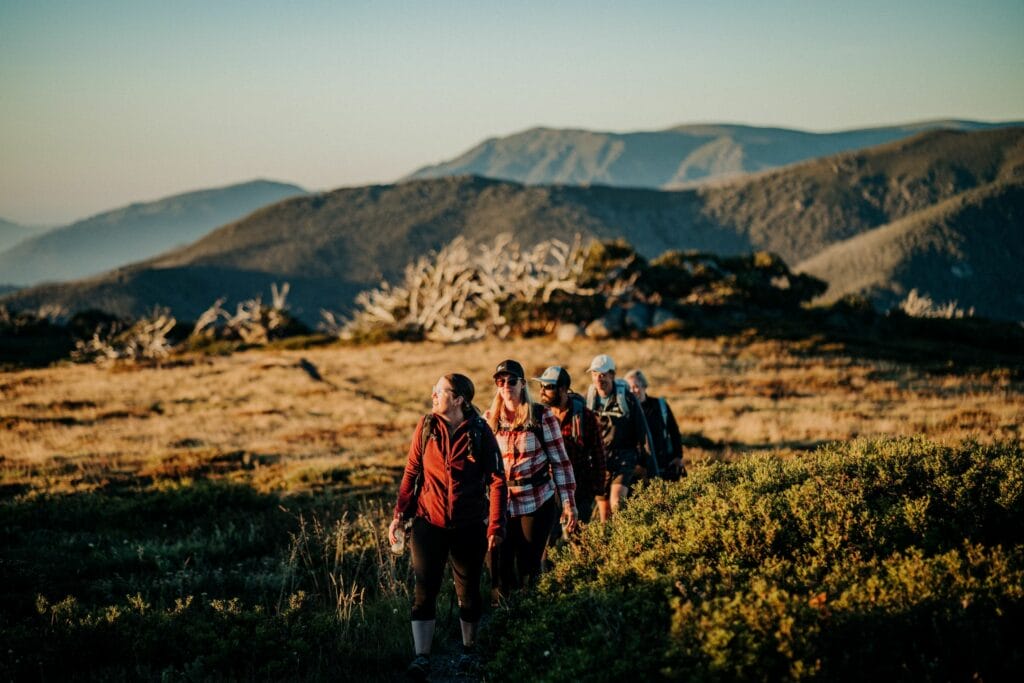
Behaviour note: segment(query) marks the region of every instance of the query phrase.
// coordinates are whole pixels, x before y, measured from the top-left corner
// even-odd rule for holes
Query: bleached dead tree
[[[43,304],[35,311],[35,315],[40,319],[44,319],[55,325],[63,325],[67,323],[71,316],[67,307],[59,304]]]
[[[913,317],[956,319],[974,316],[974,307],[965,310],[958,307],[958,302],[954,300],[941,304],[935,302],[925,294],[919,294],[916,288],[911,290],[905,298],[899,303],[898,308],[907,315]]]
[[[584,294],[578,284],[585,257],[579,235],[571,246],[559,240],[548,240],[526,250],[520,248],[509,233],[502,233],[493,243],[472,247],[462,238],[457,238],[436,253],[423,256],[406,267],[402,283],[394,286],[384,281],[379,288],[362,292],[356,297],[357,313],[340,331],[343,338],[374,329],[417,331],[430,340],[456,342],[480,339],[490,333],[505,336],[512,330],[501,310],[511,300],[547,302],[556,291]],[[324,318],[324,327],[337,326],[337,319],[328,313]]]
[[[235,339],[251,344],[264,344],[289,325],[291,318],[287,310],[287,296],[290,290],[289,282],[279,286],[275,283],[271,285],[271,305],[264,304],[261,296],[237,303],[234,315],[222,307],[226,299],[221,298],[199,316],[191,336],[219,339]]]
[[[173,347],[168,335],[175,326],[177,322],[168,309],[156,307],[151,313],[126,327],[117,324],[97,329],[89,339],[76,341],[75,349],[71,353],[71,359],[82,362],[100,362],[110,360],[162,360],[169,355]]]

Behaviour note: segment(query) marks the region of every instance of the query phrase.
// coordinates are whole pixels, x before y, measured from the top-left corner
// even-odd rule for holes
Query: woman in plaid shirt
[[[573,532],[577,523],[577,512],[574,501],[575,481],[571,465],[566,453],[559,424],[551,411],[539,404],[533,404],[527,388],[523,366],[514,360],[506,360],[498,365],[494,374],[497,391],[491,406],[484,416],[493,431],[501,451],[508,487],[508,515],[505,539],[499,553],[491,552],[488,559],[492,580],[503,595],[523,585],[530,585],[539,577],[547,538],[558,518],[558,499],[562,506],[561,518],[568,532]]]

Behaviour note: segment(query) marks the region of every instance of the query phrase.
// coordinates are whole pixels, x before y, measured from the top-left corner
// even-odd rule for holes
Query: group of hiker
[[[450,563],[457,595],[464,651],[457,666],[464,672],[476,667],[475,640],[484,605],[480,585],[485,564],[490,574],[492,604],[537,580],[542,571],[547,547],[591,520],[595,504],[601,523],[610,519],[621,506],[637,478],[662,477],[673,480],[686,475],[678,426],[666,401],[648,395],[648,381],[640,369],[618,380],[614,360],[604,353],[594,357],[588,369],[592,383],[584,396],[572,391],[570,374],[561,366],[548,367],[535,381],[540,402],[535,401],[522,364],[512,359],[499,362],[493,374],[496,391],[490,405],[482,414],[474,405],[475,387],[466,375],[443,374],[432,388],[432,412],[419,420],[412,439],[388,537],[392,544],[401,544],[408,524],[415,583],[411,617],[415,656],[407,672],[414,678],[426,678],[429,672],[437,601],[446,564]]]

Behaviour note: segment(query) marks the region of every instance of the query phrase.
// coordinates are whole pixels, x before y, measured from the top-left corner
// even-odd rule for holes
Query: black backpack
[[[574,392],[569,392],[569,401],[572,408],[573,414],[570,426],[570,434],[573,440],[577,445],[582,446],[582,426],[583,412],[586,405],[586,399],[581,394]]]

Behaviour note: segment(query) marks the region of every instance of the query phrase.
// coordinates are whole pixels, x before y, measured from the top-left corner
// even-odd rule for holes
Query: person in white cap
[[[607,462],[607,475],[603,493],[597,497],[598,509],[601,521],[607,521],[628,496],[638,464],[647,468],[649,476],[657,476],[657,466],[653,456],[652,441],[642,407],[625,382],[615,378],[615,362],[606,354],[599,354],[593,358],[589,368],[592,384],[587,392],[586,405],[597,414],[601,427]]]

